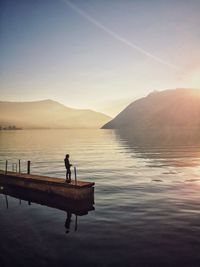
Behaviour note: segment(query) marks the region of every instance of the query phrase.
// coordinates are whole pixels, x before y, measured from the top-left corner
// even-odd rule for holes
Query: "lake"
[[[9,163],[8,169],[12,170],[12,163],[17,163],[21,158],[21,170],[26,172],[26,161],[31,159],[31,173],[65,178],[64,158],[66,153],[70,154],[71,163],[77,167],[78,180],[95,181],[95,197],[94,210],[90,210],[86,215],[78,216],[72,215],[66,228],[67,213],[63,210],[25,201],[19,202],[19,199],[8,195],[7,202],[4,194],[0,193],[0,266],[94,266],[126,266],[200,266],[200,144],[187,144],[159,145],[137,142],[114,130],[20,130],[16,131],[0,131],[0,168],[4,170],[6,158]]]

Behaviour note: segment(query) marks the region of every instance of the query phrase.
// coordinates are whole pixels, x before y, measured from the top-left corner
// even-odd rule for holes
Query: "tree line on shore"
[[[19,128],[14,125],[4,126],[0,125],[0,131],[3,130],[18,130],[22,128]]]

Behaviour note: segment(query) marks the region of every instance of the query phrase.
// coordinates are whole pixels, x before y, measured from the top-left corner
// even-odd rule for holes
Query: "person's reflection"
[[[72,213],[68,211],[67,213],[67,217],[65,223],[66,233],[69,233],[70,229],[70,226]]]

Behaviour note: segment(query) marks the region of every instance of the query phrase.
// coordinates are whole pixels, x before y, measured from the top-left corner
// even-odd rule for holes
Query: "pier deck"
[[[75,181],[73,179],[71,183],[67,183],[66,184],[65,179],[44,176],[29,174],[13,172],[8,171],[6,174],[5,171],[0,170],[0,182],[1,184],[5,184],[17,186],[41,191],[58,195],[76,200],[87,199],[93,197],[94,193],[94,186],[95,184],[93,182]]]

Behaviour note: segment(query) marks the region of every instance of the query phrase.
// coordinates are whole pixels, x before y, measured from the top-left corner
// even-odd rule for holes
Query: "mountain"
[[[0,101],[0,125],[5,127],[7,126],[14,125],[21,128],[99,128],[112,118],[104,114],[96,112],[89,110],[81,110],[67,107],[55,101],[49,100],[42,100],[44,101],[26,102],[6,102]]]
[[[194,130],[200,132],[200,90],[196,89],[175,89],[173,90],[168,90],[159,92],[155,92],[151,93],[147,96],[138,100],[132,103],[120,113],[112,120],[104,125],[102,128],[105,129],[120,129],[127,130],[132,133],[141,133],[147,131],[161,132],[164,131],[172,133],[173,132],[175,133],[183,131],[192,131]]]

